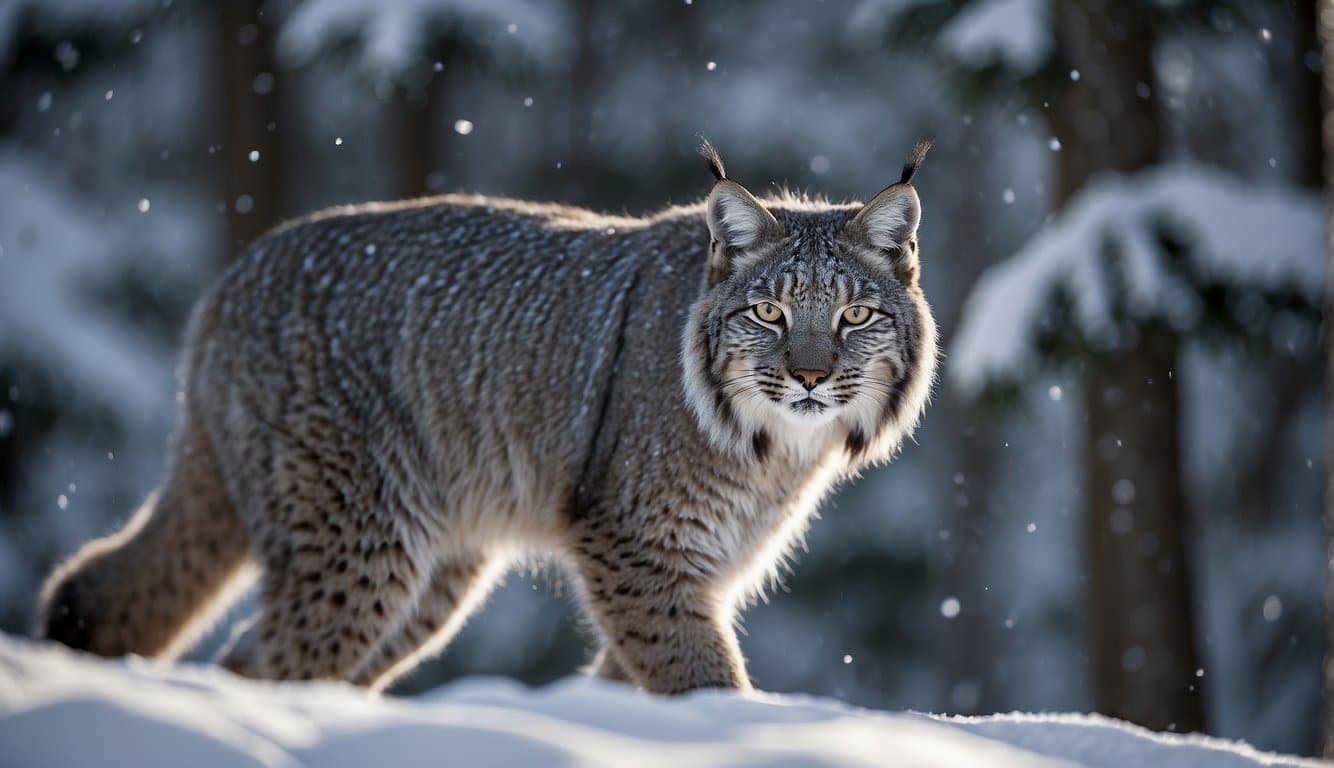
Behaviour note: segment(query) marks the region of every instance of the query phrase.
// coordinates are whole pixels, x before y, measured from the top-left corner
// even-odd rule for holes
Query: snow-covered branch
[[[1019,75],[1029,75],[1038,70],[1048,59],[1053,47],[1048,18],[1048,0],[977,0],[952,17],[942,30],[938,43],[940,49],[954,60],[975,70],[998,64]]]
[[[355,67],[370,75],[400,78],[429,57],[442,39],[467,41],[470,47],[487,51],[488,59],[503,67],[534,66],[538,68],[558,68],[568,60],[573,48],[572,21],[564,4],[529,0],[307,0],[296,7],[280,31],[279,54],[292,65],[303,65],[337,50],[351,50]]]
[[[201,241],[208,232],[190,215],[187,200],[161,201],[155,209],[150,199],[126,200],[122,211],[99,211],[70,194],[41,163],[5,152],[0,158],[0,254],[5,278],[0,280],[0,362],[20,360],[100,406],[138,423],[159,414],[164,399],[162,369],[173,357],[160,343],[105,301],[98,301],[100,292],[109,292],[126,271],[138,268],[167,280],[190,281],[192,255],[203,248]],[[152,227],[144,227],[145,216],[152,216]]]
[[[1020,77],[1033,75],[1048,61],[1053,49],[1047,0],[970,0],[957,8],[942,0],[865,0],[850,17],[849,25],[858,29],[880,31],[899,28],[911,16],[924,13],[933,14],[939,21],[931,24],[936,49],[947,61],[966,69],[983,70],[996,65]]]
[[[1022,380],[1041,363],[1041,340],[1057,334],[1071,334],[1096,349],[1114,343],[1119,312],[1135,323],[1159,318],[1183,333],[1194,329],[1204,317],[1201,289],[1212,286],[1241,289],[1263,296],[1292,299],[1313,306],[1319,303],[1324,276],[1322,212],[1319,197],[1293,188],[1251,183],[1212,169],[1182,165],[1160,167],[1134,174],[1100,176],[1080,191],[1055,218],[1008,260],[987,270],[968,298],[950,355],[949,378],[965,395],[976,396],[992,385]],[[1068,302],[1068,328],[1055,328],[1057,303]],[[1183,264],[1173,261],[1167,239],[1184,245]]]

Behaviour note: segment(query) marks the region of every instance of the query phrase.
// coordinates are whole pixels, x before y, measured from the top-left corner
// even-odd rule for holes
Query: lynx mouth
[[[808,396],[801,400],[791,404],[791,408],[798,413],[820,413],[829,406],[825,403]]]

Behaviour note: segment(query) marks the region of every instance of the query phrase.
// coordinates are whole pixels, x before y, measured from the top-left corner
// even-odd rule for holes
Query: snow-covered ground
[[[860,710],[834,701],[805,697],[707,692],[676,699],[651,697],[616,684],[577,678],[536,690],[497,678],[462,681],[413,700],[381,697],[339,684],[268,684],[239,679],[210,666],[164,664],[137,659],[109,662],[0,635],[0,766],[245,766],[549,766],[893,765],[898,766],[1193,766],[1320,765],[1314,761],[1257,752],[1246,745],[1206,737],[1157,734],[1099,716],[1010,714],[972,719]]]

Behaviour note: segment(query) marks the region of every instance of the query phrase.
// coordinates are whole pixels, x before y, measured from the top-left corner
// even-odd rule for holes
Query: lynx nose
[[[795,378],[801,381],[806,390],[812,390],[829,376],[829,371],[825,370],[805,369],[798,369],[790,371]]]

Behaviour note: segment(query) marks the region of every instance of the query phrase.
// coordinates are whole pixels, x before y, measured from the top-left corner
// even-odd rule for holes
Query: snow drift
[[[454,684],[417,699],[382,697],[340,684],[273,684],[242,680],[210,666],[164,664],[135,658],[110,663],[55,647],[0,637],[0,766],[254,766],[361,766],[366,765],[569,766],[888,765],[907,766],[1316,766],[1318,762],[1261,753],[1245,745],[1206,737],[1158,734],[1095,715],[1012,715],[976,718],[880,713],[809,697],[705,692],[674,699],[652,697],[613,683],[577,678],[534,691],[508,680],[476,679]]]

